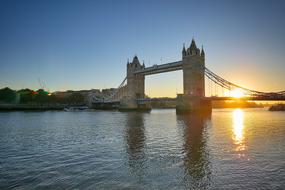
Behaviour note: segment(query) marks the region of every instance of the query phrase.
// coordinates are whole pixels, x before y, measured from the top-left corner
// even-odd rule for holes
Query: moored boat
[[[67,112],[74,111],[90,111],[89,107],[85,106],[78,106],[74,107],[68,107],[64,108],[64,111],[69,111]]]

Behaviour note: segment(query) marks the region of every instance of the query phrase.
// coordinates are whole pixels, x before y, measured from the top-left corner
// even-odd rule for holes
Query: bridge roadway
[[[274,96],[270,97],[242,97],[238,98],[234,97],[218,97],[214,96],[212,97],[207,97],[205,98],[209,99],[213,101],[226,100],[236,100],[253,101],[285,101],[285,97],[276,97]]]
[[[243,97],[239,98],[231,97],[221,97],[214,96],[210,97],[206,97],[204,98],[213,101],[218,101],[235,100],[252,101],[285,101],[285,97]],[[142,99],[137,99],[138,104],[141,104],[147,102],[175,102],[176,100],[176,98],[146,98]],[[106,105],[120,104],[120,101],[118,100],[114,100],[116,101],[107,101],[97,102],[94,104],[108,104]]]
[[[252,101],[285,101],[285,97],[243,97],[239,98],[231,97],[221,97],[213,96],[211,97],[205,97],[205,99],[213,101],[218,101],[235,100]],[[167,99],[163,98],[147,98],[143,99],[138,99],[136,100],[140,103],[147,102],[157,102],[162,101],[169,102],[173,101],[172,102],[176,101],[176,98]]]

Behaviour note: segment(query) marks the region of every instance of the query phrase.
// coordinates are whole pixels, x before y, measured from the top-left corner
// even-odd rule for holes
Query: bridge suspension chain
[[[222,88],[230,91],[234,89],[241,89],[245,95],[249,96],[260,97],[284,97],[285,95],[285,91],[275,92],[262,92],[254,90],[249,89],[233,83],[228,81],[225,79],[219,76],[210,70],[208,68],[204,67],[204,72],[206,77],[216,84],[222,87]]]
[[[115,101],[115,98],[118,94],[120,89],[123,88],[127,79],[127,77],[124,78],[124,79],[120,84],[114,91],[111,95],[104,97],[100,100],[98,101],[102,102],[106,102]]]

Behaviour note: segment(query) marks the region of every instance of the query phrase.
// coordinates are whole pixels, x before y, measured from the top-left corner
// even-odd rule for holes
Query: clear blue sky
[[[230,0],[220,1],[182,1],[176,0],[146,1],[123,1],[55,0],[17,0],[0,0],[0,88],[8,86],[14,89],[28,88],[39,89],[38,78],[42,80],[51,91],[73,89],[83,89],[117,87],[126,74],[126,62],[136,54],[148,66],[181,59],[181,52],[183,43],[189,44],[194,34],[198,46],[204,45],[206,53],[206,66],[216,73],[231,81],[249,88],[264,91],[274,91],[285,90],[285,1],[264,1],[260,0],[254,1],[245,0],[237,1]],[[162,91],[170,96],[182,91],[182,72],[175,72],[146,77],[146,92],[153,96],[160,96]]]

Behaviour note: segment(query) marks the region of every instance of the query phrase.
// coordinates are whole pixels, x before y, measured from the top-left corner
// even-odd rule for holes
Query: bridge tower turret
[[[185,44],[183,44],[182,57],[187,55],[186,54]]]

